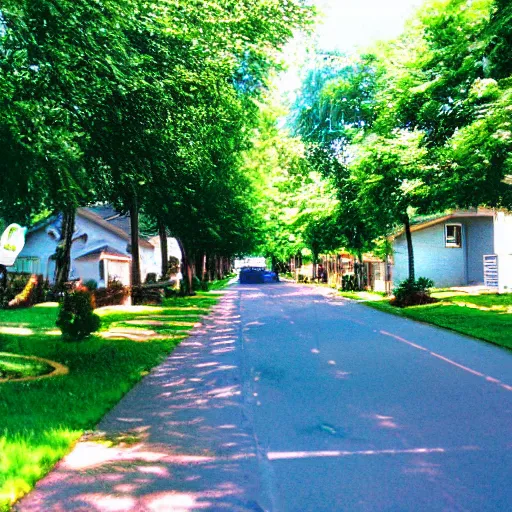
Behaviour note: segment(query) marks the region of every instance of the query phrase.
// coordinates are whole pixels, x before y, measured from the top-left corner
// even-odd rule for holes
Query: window
[[[18,257],[13,267],[13,271],[17,273],[40,274],[40,259],[36,257]]]
[[[446,247],[458,248],[462,247],[462,224],[447,224],[445,227],[445,235]]]

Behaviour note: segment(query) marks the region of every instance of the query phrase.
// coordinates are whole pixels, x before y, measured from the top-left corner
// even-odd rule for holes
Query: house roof
[[[112,256],[125,258],[131,260],[131,255],[124,253],[113,247],[105,243],[92,249],[85,251],[77,256],[76,259],[83,258],[87,256],[107,254],[107,255]]]
[[[129,213],[120,213],[111,205],[98,205],[86,208],[99,216],[104,220],[110,224],[120,229],[130,236],[131,229],[131,224],[130,217]]]
[[[111,216],[107,216],[105,219],[91,208],[77,208],[77,215],[80,215],[116,234],[125,240],[130,241],[131,226],[129,216],[128,219],[128,223],[124,222],[120,222],[118,226],[110,220]],[[146,240],[139,238],[139,242],[140,246],[148,248],[155,248],[152,244]],[[116,216],[115,210],[111,207],[108,207],[112,213],[113,211]],[[105,210],[100,210],[100,212],[105,212]],[[107,208],[106,206],[101,208]]]
[[[115,234],[127,242],[131,242],[131,226],[129,216],[120,214],[109,205],[86,208],[82,207],[76,209],[76,214],[89,220],[102,227],[110,232]],[[32,227],[28,232],[34,232],[50,224],[54,225],[56,230],[60,232],[62,221],[60,216],[50,216]],[[154,245],[142,238],[139,238],[139,246],[147,248],[154,249]],[[84,236],[85,233],[80,232],[75,234],[74,239]]]
[[[444,222],[461,218],[492,217],[495,215],[495,210],[479,208],[474,210],[456,210],[449,213],[442,213],[432,218],[411,224],[411,232],[419,231]],[[400,229],[388,238],[394,239],[404,234],[404,229]]]

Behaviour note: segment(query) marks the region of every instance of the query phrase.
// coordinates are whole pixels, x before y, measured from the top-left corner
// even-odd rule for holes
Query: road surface
[[[512,511],[512,352],[437,328],[382,313],[353,302],[327,296],[327,289],[286,284],[233,286],[203,326],[127,396],[98,426],[115,443],[112,447],[86,439],[18,506],[19,510],[183,511],[200,510],[305,512],[340,511]]]

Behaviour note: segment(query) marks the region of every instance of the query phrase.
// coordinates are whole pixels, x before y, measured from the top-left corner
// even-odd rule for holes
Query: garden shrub
[[[431,279],[421,277],[416,280],[409,278],[399,283],[399,285],[393,290],[394,298],[389,302],[393,305],[399,307],[405,307],[433,303],[438,301],[430,295],[430,289],[435,285]]]
[[[155,273],[148,273],[146,277],[145,283],[148,284],[153,284],[157,282],[157,274]]]
[[[64,339],[70,341],[79,341],[84,339],[99,329],[101,322],[99,316],[94,313],[92,297],[92,294],[84,288],[80,288],[71,292],[65,293],[60,308],[58,318],[56,324],[61,330]]]
[[[164,293],[163,288],[148,287],[142,286],[137,287],[132,287],[132,303],[135,305],[161,305],[163,300]]]
[[[90,291],[93,292],[98,289],[98,285],[97,281],[93,279],[90,279],[86,281],[82,284]]]
[[[195,291],[201,290],[202,287],[200,279],[196,276],[193,276],[192,281],[192,290]]]
[[[114,280],[110,281],[107,288],[99,288],[94,291],[94,298],[96,307],[100,307],[118,305],[124,304],[130,293],[130,288],[118,281]]]
[[[359,289],[359,285],[356,274],[352,274],[350,275],[344,275],[342,276],[342,280],[341,287],[342,291],[360,291]]]
[[[17,308],[28,307],[34,304],[35,296],[39,280],[36,275],[31,275],[22,291],[16,295],[13,299],[8,302],[8,308]]]
[[[168,276],[169,278],[174,275],[175,275],[180,272],[181,263],[179,258],[178,258],[174,256],[170,256],[168,260]]]
[[[9,302],[13,300],[19,293],[21,293],[27,284],[30,278],[30,274],[7,273],[7,285],[4,287],[0,285],[0,308],[7,308]]]

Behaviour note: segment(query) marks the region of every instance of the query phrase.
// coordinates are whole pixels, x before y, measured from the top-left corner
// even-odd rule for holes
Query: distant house
[[[512,290],[512,215],[505,212],[497,212],[493,210],[479,209],[472,211],[455,211],[411,226],[416,276],[427,277],[433,280],[436,287],[445,287],[475,285],[484,285],[497,288],[501,291]],[[408,255],[406,238],[403,231],[392,237],[394,258],[393,281],[394,285],[408,277]]]
[[[114,278],[126,285],[130,284],[131,267],[130,232],[131,227],[129,215],[121,215],[108,205],[88,208],[78,208],[76,212],[75,228],[72,245],[70,279],[95,280],[101,288]],[[52,283],[55,277],[55,262],[54,255],[61,236],[62,216],[51,217],[36,225],[28,231],[24,248],[9,271],[41,274]],[[141,277],[144,282],[148,273],[160,274],[161,270],[160,240],[156,237],[148,240],[139,237]],[[182,258],[175,239],[168,238],[168,255]]]

